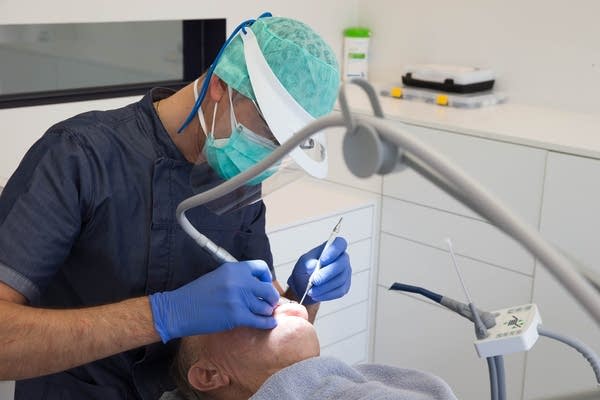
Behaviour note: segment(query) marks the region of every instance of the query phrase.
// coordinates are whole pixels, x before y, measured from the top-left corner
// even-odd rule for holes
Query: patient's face
[[[209,338],[209,348],[216,349],[220,357],[226,358],[233,370],[243,375],[244,371],[270,370],[275,371],[284,368],[294,363],[307,358],[319,355],[319,345],[314,326],[308,322],[306,308],[296,303],[285,303],[279,305],[274,312],[274,316],[279,324],[272,330],[262,330],[250,328],[240,328],[214,335]]]
[[[294,303],[285,303],[283,298],[279,306],[273,311],[278,323],[277,327],[271,330],[262,330],[251,328],[238,328],[228,331],[209,335],[197,336],[184,339],[181,345],[190,348],[203,349],[199,354],[199,362],[194,365],[212,364],[229,377],[233,383],[238,384],[250,393],[254,393],[266,379],[278,371],[297,362],[319,355],[319,343],[314,327],[307,319],[307,312],[304,306]],[[189,373],[195,374],[193,365]]]

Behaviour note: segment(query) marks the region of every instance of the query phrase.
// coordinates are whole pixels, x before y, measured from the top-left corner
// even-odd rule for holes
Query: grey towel
[[[419,371],[374,364],[365,364],[352,367],[336,359],[327,357],[315,357],[295,364],[280,371],[268,379],[250,400],[271,400],[275,399],[298,400],[331,400],[335,399],[354,400],[370,399],[383,400],[456,400],[455,396],[447,384],[439,378],[431,374]]]
[[[327,357],[315,357],[295,364],[280,371],[269,378],[250,400],[360,400],[364,399],[387,400],[457,400],[447,384],[439,378],[431,374],[415,370],[405,369],[375,364],[364,364],[352,367],[336,359]],[[164,393],[160,400],[184,400],[178,391]]]

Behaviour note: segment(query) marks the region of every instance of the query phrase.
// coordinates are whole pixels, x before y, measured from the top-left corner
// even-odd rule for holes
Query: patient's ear
[[[190,384],[196,389],[203,392],[210,391],[229,385],[230,381],[229,376],[226,375],[209,363],[196,362],[188,371],[187,377]]]

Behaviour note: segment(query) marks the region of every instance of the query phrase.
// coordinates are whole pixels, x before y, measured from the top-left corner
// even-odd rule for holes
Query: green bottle
[[[371,33],[370,29],[363,27],[350,27],[344,30],[344,49],[343,80],[348,80],[356,78],[368,79],[368,50]]]

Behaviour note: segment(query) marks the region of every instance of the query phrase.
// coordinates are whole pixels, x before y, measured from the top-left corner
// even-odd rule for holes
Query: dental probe
[[[299,303],[301,306],[308,292],[313,285],[314,275],[320,270],[321,266],[321,261],[320,259],[327,249],[328,249],[339,233],[341,224],[343,217],[341,217],[338,222],[333,229],[320,255],[314,270],[309,278],[308,284],[306,289]]]

